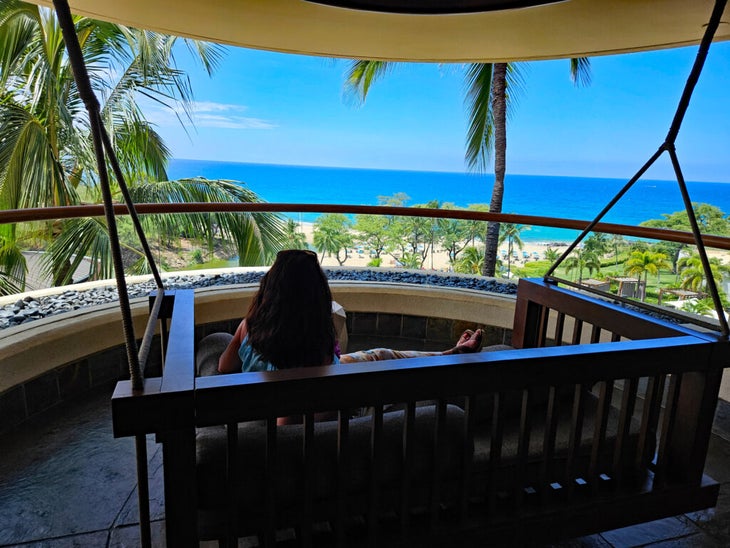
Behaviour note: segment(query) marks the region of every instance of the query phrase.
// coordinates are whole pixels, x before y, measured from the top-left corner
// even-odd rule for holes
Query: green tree
[[[348,257],[348,248],[352,247],[353,241],[350,233],[351,223],[346,215],[334,213],[336,214],[324,214],[317,218],[314,225],[313,240],[314,246],[322,255],[322,262],[326,254],[335,257],[341,267],[346,261]]]
[[[705,287],[706,279],[706,275],[698,252],[688,257],[682,257],[678,262],[678,273],[680,280],[680,287],[694,291],[700,291]],[[730,270],[727,265],[723,265],[719,259],[715,257],[709,258],[711,274],[719,288],[724,277]]]
[[[405,240],[407,243],[407,248],[405,254],[420,256],[419,263],[415,268],[422,268],[428,255],[432,248],[434,242],[435,232],[435,224],[432,219],[424,217],[402,217],[401,222],[403,227]],[[425,204],[417,204],[412,207],[417,208],[439,208],[439,203],[435,200]]]
[[[506,241],[508,242],[507,265],[507,277],[509,277],[511,273],[511,263],[514,246],[516,246],[521,250],[523,247],[523,243],[521,239],[521,232],[529,229],[529,227],[513,223],[501,223],[500,228],[499,245]]]
[[[560,253],[556,249],[549,247],[544,252],[545,259],[551,263],[553,263],[557,261],[560,256]]]
[[[382,264],[382,258],[380,257],[374,257],[368,262],[366,266],[371,267],[380,267]]]
[[[406,252],[397,262],[403,267],[409,269],[418,269],[422,268],[423,258],[420,253]]]
[[[410,197],[405,193],[401,192],[398,192],[392,195],[378,195],[378,204],[380,205],[398,207],[405,206],[408,201],[410,201]]]
[[[484,236],[486,234],[485,223],[484,221],[470,220],[466,220],[465,223],[468,228],[468,240],[471,245],[476,245],[477,241],[483,242]],[[471,204],[466,208],[471,211],[489,212],[489,204],[478,203],[476,204]]]
[[[716,206],[710,204],[693,202],[692,207],[700,229],[704,233],[720,235],[730,235],[730,220],[729,216]],[[639,224],[642,226],[687,231],[691,230],[688,216],[686,210],[682,210],[667,214],[663,214],[661,219],[650,219]]]
[[[715,311],[714,303],[711,298],[706,298],[704,299],[683,301],[682,304],[681,309],[687,312],[699,315],[711,315],[711,313]]]
[[[484,260],[484,252],[476,247],[470,246],[463,250],[462,257],[454,263],[454,269],[456,272],[472,274],[481,274]]]
[[[100,201],[96,162],[90,143],[88,117],[75,84],[55,11],[14,0],[0,2],[0,170],[0,209],[58,206]],[[220,46],[143,31],[81,17],[73,18],[93,88],[101,104],[101,115],[132,195],[160,202],[180,202],[182,197],[194,197],[196,201],[259,201],[253,193],[237,190],[238,185],[207,180],[167,181],[166,165],[170,153],[137,104],[139,96],[176,110],[182,105],[182,116],[187,118],[193,95],[186,75],[176,67],[174,44],[181,40],[210,74],[223,53]],[[154,223],[169,234],[201,234],[207,237],[216,232],[231,238],[238,247],[240,261],[263,260],[280,246],[281,223],[276,216],[260,214],[240,217],[230,214],[222,215],[152,216],[145,223]],[[83,219],[45,224],[42,236],[49,242],[52,253],[47,263],[56,285],[66,283],[73,273],[73,264],[89,254],[97,274],[111,272],[110,253],[104,249],[107,228],[102,220]],[[71,231],[76,237],[62,236]]]
[[[730,217],[719,208],[710,204],[693,202],[692,207],[700,229],[701,233],[720,235],[730,235]],[[639,225],[654,228],[663,228],[691,232],[688,214],[684,209],[670,214],[663,214],[661,219],[650,219],[641,223]],[[688,247],[684,243],[666,242],[674,271],[678,271],[678,264],[682,251]]]
[[[289,219],[286,224],[284,231],[284,235],[283,246],[287,249],[308,249],[308,245],[306,239],[306,235],[299,230],[299,225],[293,219]]]
[[[609,239],[607,235],[603,233],[592,233],[584,242],[584,250],[595,253],[599,258],[607,253],[610,247]]]
[[[390,254],[393,258],[398,260],[409,252],[409,243],[408,239],[409,229],[407,218],[401,216],[391,215],[384,216],[369,216],[374,220],[365,222],[369,223],[373,223],[365,229],[376,232],[378,237],[371,237],[368,241],[369,245],[373,245],[373,249],[380,249],[376,258],[382,258],[383,253]],[[383,206],[402,207],[411,199],[407,194],[400,192],[390,196],[378,195],[378,204]],[[374,219],[379,217],[385,221],[382,227],[382,233],[379,232],[378,224]]]
[[[357,233],[357,240],[366,247],[374,254],[374,258],[379,259],[386,249],[389,239],[389,227],[391,222],[390,218],[381,215],[359,214],[355,217],[354,229]]]
[[[589,276],[593,274],[594,271],[599,272],[601,265],[599,258],[595,252],[583,249],[578,249],[565,260],[566,273],[570,274],[572,272],[577,270],[578,274],[578,284],[582,283],[583,277],[583,270],[588,268]]]
[[[243,266],[271,263],[277,250],[282,248],[283,223],[279,217],[257,212],[242,214],[209,213],[164,215],[145,215],[140,219],[147,234],[158,232],[165,238],[175,239],[182,237],[202,242],[212,251],[216,241],[231,242],[232,247],[238,254],[238,265]],[[62,230],[47,247],[46,262],[48,269],[57,264],[69,264],[72,272],[76,270],[85,256],[91,260],[91,279],[100,279],[112,277],[109,238],[104,218],[83,218],[66,221]],[[211,181],[203,179],[185,179],[179,181],[138,183],[129,188],[132,199],[137,203],[183,203],[231,201],[236,202],[260,202],[256,195],[244,187],[229,181]],[[126,256],[125,265],[130,273],[140,274],[149,271],[144,254],[138,242],[135,238],[133,242],[121,242]]]
[[[617,234],[612,234],[609,239],[614,253],[614,263],[617,267],[618,264],[619,248],[625,244],[624,236]]]
[[[475,225],[470,221],[458,219],[439,218],[435,222],[435,228],[436,240],[442,248],[446,250],[448,255],[450,264],[453,265],[457,262],[459,253],[465,250],[470,244],[473,246],[473,240],[477,237],[479,233],[474,231]],[[441,209],[462,209],[457,207],[452,203],[441,203]]]
[[[386,252],[397,258],[401,257],[410,252],[410,242],[409,238],[410,228],[408,224],[407,217],[399,216],[394,216],[389,218],[389,223],[387,229],[388,238],[387,241]]]
[[[469,169],[482,173],[486,172],[493,152],[495,177],[490,203],[490,211],[501,213],[504,190],[504,179],[506,171],[506,123],[509,109],[513,105],[522,86],[522,77],[517,63],[472,64],[465,65],[466,99],[469,120],[466,143],[466,162]],[[346,77],[346,89],[364,102],[373,82],[390,71],[391,64],[383,61],[361,60],[352,62]],[[494,276],[500,232],[499,223],[489,223],[485,240],[486,249],[483,275]],[[570,59],[570,73],[574,82],[589,83],[589,59]]]
[[[645,288],[647,283],[648,274],[656,275],[659,280],[659,273],[661,269],[670,270],[672,265],[667,261],[667,255],[651,251],[633,251],[624,265],[625,272],[630,275],[639,278],[643,276]],[[645,300],[645,290],[642,295],[642,300]]]

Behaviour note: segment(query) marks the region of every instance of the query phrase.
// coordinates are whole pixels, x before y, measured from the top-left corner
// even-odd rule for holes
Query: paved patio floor
[[[0,546],[25,546],[51,548],[84,547],[118,547],[138,545],[136,485],[134,447],[132,439],[114,439],[111,432],[110,389],[91,394],[76,402],[52,410],[40,418],[27,422],[23,428],[0,437]],[[730,404],[721,401],[717,412],[706,473],[722,484],[719,504],[715,509],[671,518],[564,542],[553,546],[568,547],[714,547],[730,545]],[[150,436],[148,440],[153,542],[156,546],[164,544],[161,451]]]

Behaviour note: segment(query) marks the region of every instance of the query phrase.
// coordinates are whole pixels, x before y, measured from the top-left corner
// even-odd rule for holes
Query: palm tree
[[[96,162],[90,144],[88,118],[75,84],[55,12],[48,9],[14,0],[4,0],[0,5],[0,142],[0,208],[7,209],[69,205],[100,201]],[[93,88],[101,104],[101,115],[118,155],[119,163],[133,195],[160,202],[180,202],[193,197],[198,201],[259,201],[254,194],[237,190],[237,185],[207,180],[167,181],[166,167],[169,151],[144,115],[137,101],[140,96],[170,108],[182,107],[183,116],[188,119],[192,96],[187,76],[176,67],[172,46],[181,39],[75,16],[75,24]],[[236,220],[232,215],[207,215],[152,217],[147,223],[156,222],[160,230],[169,234],[217,234],[234,240],[242,261],[262,261],[280,246],[282,223],[274,216],[258,215]],[[48,262],[55,284],[67,283],[73,271],[73,263],[89,253],[99,272],[110,271],[110,254],[102,249],[106,230],[104,221],[87,219],[47,224],[43,232],[54,251]],[[223,54],[220,46],[189,40],[183,41],[210,74]],[[85,235],[83,240],[60,237],[67,231]],[[59,250],[60,242],[74,247]]]
[[[682,301],[681,309],[684,311],[699,315],[711,315],[711,313],[715,311],[714,303],[711,298],[707,298],[703,299]]]
[[[665,254],[647,250],[643,251],[636,250],[632,252],[629,258],[624,265],[626,273],[640,279],[643,274],[644,280],[644,287],[646,287],[648,274],[655,274],[659,280],[659,272],[661,269],[670,270],[671,266]],[[642,291],[642,302],[645,298],[646,290]]]
[[[411,252],[407,252],[402,256],[398,259],[398,263],[404,268],[409,269],[418,269],[422,268],[422,264],[423,260],[422,256],[418,253]]]
[[[439,243],[442,248],[447,251],[450,264],[456,264],[458,255],[465,250],[469,245],[474,246],[473,241],[479,234],[473,232],[473,222],[459,219],[453,219],[439,218],[434,223],[432,219],[432,233],[431,252],[433,257],[434,240]],[[459,209],[452,203],[442,203],[439,208],[446,209]]]
[[[357,214],[355,218],[354,228],[357,232],[357,237],[358,241],[369,249],[374,255],[374,259],[380,259],[382,254],[386,248],[388,241],[388,232],[391,221],[388,217],[366,214]]]
[[[559,256],[560,258],[560,253],[555,249],[551,247],[549,247],[545,250],[544,255],[545,259],[550,262],[553,263],[558,260]]]
[[[284,230],[284,246],[288,249],[308,249],[308,245],[306,239],[306,235],[298,230],[299,226],[293,219],[289,219]]]
[[[618,263],[619,247],[624,245],[625,241],[623,236],[618,234],[612,234],[610,237],[610,243],[613,247],[615,264],[617,267]]]
[[[522,80],[518,63],[473,63],[466,66],[465,76],[467,93],[466,100],[469,118],[466,153],[466,162],[469,169],[479,173],[486,173],[493,150],[495,179],[490,202],[490,212],[501,213],[504,190],[504,178],[506,171],[506,120],[522,85]],[[389,62],[361,60],[352,62],[346,77],[346,88],[364,102],[373,82],[388,72],[391,66]],[[499,223],[488,223],[485,241],[486,247],[483,275],[494,276],[499,242]],[[570,59],[570,74],[574,83],[588,84],[590,78],[590,64],[588,58]]]
[[[344,264],[348,257],[348,248],[352,246],[353,240],[349,231],[351,224],[348,218],[342,214],[326,214],[318,217],[314,225],[313,238],[314,247],[323,254],[320,262],[324,261],[325,254],[334,255],[340,266]],[[344,257],[339,256],[344,250]]]
[[[484,255],[483,251],[473,246],[469,246],[463,250],[461,258],[456,261],[454,265],[455,272],[474,274],[480,274],[482,270],[484,259]]]
[[[593,252],[600,258],[608,252],[609,244],[608,236],[603,233],[591,233],[591,235],[585,240],[584,245],[585,250]]]
[[[513,245],[516,245],[520,250],[524,247],[520,235],[523,230],[529,230],[529,227],[513,223],[499,223],[500,231],[498,245],[502,244],[504,241],[508,241],[508,250],[507,255],[508,259],[507,268],[507,277],[509,277],[511,273],[511,261],[513,250]]]
[[[705,286],[706,276],[699,254],[696,253],[688,257],[681,258],[678,262],[678,273],[681,281],[679,286],[685,289],[696,291],[700,290]],[[724,274],[728,273],[729,269],[728,265],[723,265],[717,257],[709,258],[711,273],[718,285],[723,281]]]
[[[166,236],[187,238],[205,242],[211,251],[216,240],[231,241],[238,255],[238,266],[270,264],[277,250],[284,246],[284,227],[280,217],[258,212],[235,215],[222,213],[208,214],[144,215],[141,220],[147,232],[157,231]],[[48,246],[46,260],[48,268],[55,264],[69,264],[73,273],[85,257],[89,259],[92,265],[90,276],[93,280],[112,277],[113,273],[109,257],[110,246],[104,218],[84,218],[67,221],[62,232]],[[169,203],[222,202],[260,202],[254,193],[242,186],[229,181],[216,181],[198,178],[167,182],[137,183],[129,189],[134,202],[145,203]],[[125,266],[130,273],[148,273],[148,266],[143,252],[136,241],[120,241],[126,256]]]
[[[577,251],[565,260],[566,273],[570,274],[574,270],[578,270],[578,284],[582,284],[582,276],[583,270],[587,268],[589,273],[589,276],[593,274],[593,271],[599,272],[601,267],[600,259],[596,253],[592,251],[584,249],[577,249]]]

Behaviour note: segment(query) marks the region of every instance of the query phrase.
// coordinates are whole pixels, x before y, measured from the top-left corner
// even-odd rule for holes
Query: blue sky
[[[464,172],[466,117],[463,102],[463,65],[401,64],[372,88],[366,104],[359,105],[343,93],[343,80],[349,62],[226,47],[226,56],[213,77],[209,77],[182,54],[178,57],[181,67],[189,72],[196,100],[195,126],[186,133],[172,115],[153,108],[148,113],[176,158],[282,164]],[[569,79],[568,60],[522,63],[525,86],[508,125],[507,173],[522,174],[628,178],[655,152],[665,137],[697,48],[691,48],[592,58],[592,84],[576,88]],[[713,45],[676,145],[686,180],[730,182],[730,43]],[[665,156],[646,176],[657,180],[674,178]]]

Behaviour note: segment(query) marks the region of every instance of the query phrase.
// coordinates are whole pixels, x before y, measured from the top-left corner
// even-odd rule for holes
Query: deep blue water
[[[228,179],[242,182],[266,201],[290,203],[337,203],[349,205],[378,205],[378,196],[390,196],[398,192],[406,193],[411,198],[405,205],[413,205],[436,200],[466,207],[470,204],[489,203],[493,182],[492,175],[479,176],[465,173],[379,170],[180,160],[172,160],[169,170],[170,179],[199,176],[211,179]],[[503,212],[573,219],[592,220],[627,181],[619,179],[516,175],[506,176]],[[635,225],[642,221],[684,209],[676,181],[640,180],[604,218],[605,222]],[[710,203],[730,214],[730,183],[687,182],[692,201]],[[541,227],[533,227],[521,235],[524,241],[562,241],[574,239],[576,232]],[[302,220],[314,221],[316,214],[304,214]]]

